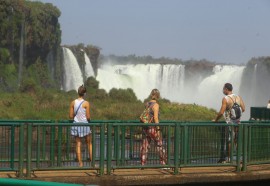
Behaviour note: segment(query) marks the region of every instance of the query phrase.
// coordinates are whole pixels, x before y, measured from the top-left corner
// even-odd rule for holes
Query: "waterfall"
[[[158,64],[142,64],[134,65],[130,64],[124,65],[115,65],[103,64],[98,70],[97,80],[100,82],[100,87],[108,91],[113,88],[122,88],[124,89],[129,88],[133,89],[138,99],[143,100],[149,96],[150,92],[153,88],[159,88],[162,97],[175,102],[188,103],[193,103],[205,106],[219,110],[222,98],[224,96],[222,92],[223,85],[228,82],[232,83],[234,88],[233,92],[238,94],[241,81],[242,74],[245,67],[243,66],[227,65],[216,65],[213,69],[213,74],[201,80],[196,80],[199,82],[193,82],[185,83],[185,65],[169,64],[164,65]]]
[[[94,71],[90,60],[86,53],[84,53],[85,63],[85,74],[86,78],[93,76],[94,78],[95,74],[94,76]]]
[[[227,65],[221,66],[223,65],[216,65],[213,69],[214,74],[202,80],[198,87],[198,90],[195,102],[205,106],[219,110],[221,103],[222,97],[224,96],[222,92],[224,84],[227,83],[231,83],[233,86],[233,93],[238,94],[239,94],[241,82],[243,71],[245,67],[243,66]]]
[[[64,71],[63,84],[63,90],[67,91],[72,90],[77,90],[79,86],[83,84],[83,76],[81,70],[79,66],[76,58],[70,49],[63,47],[63,67]]]
[[[153,88],[160,89],[161,97],[168,99],[173,102],[202,105],[219,111],[221,105],[221,101],[224,96],[222,90],[225,83],[231,83],[233,86],[233,92],[241,96],[246,104],[246,110],[243,116],[245,120],[249,119],[250,106],[265,106],[269,98],[269,94],[270,88],[269,83],[270,75],[267,69],[267,65],[258,63],[254,65],[254,69],[247,66],[227,65],[214,65],[211,73],[211,66],[206,67],[194,68],[180,64],[134,64],[130,63],[122,65],[118,63],[107,61],[103,61],[97,70],[96,80],[99,81],[99,88],[104,89],[108,92],[113,88],[122,89],[132,88],[138,99],[142,101],[148,97]],[[83,83],[83,76],[76,59],[70,49],[63,48],[64,58],[64,73],[63,89],[67,91],[75,89]],[[85,62],[85,77],[94,76],[94,72],[90,60],[84,52]]]
[[[19,62],[18,77],[18,86],[22,85],[21,84],[22,78],[23,65],[24,59],[24,39],[25,35],[24,37],[25,31],[25,21],[23,18],[23,21],[21,25],[20,42],[19,57]]]
[[[254,71],[252,75],[251,84],[252,86],[249,98],[250,105],[251,105],[258,106],[254,104],[256,104],[255,97],[256,99],[256,94],[257,86],[256,88],[257,82],[257,64],[255,64],[254,67]]]
[[[131,64],[123,65],[113,65],[103,64],[98,70],[98,74],[96,78],[100,83],[100,87],[108,91],[113,88],[124,88],[122,89],[130,88],[134,91],[138,99],[143,100],[149,96],[150,92],[153,88],[158,88],[163,96],[173,101],[177,101],[177,95],[183,87],[184,77],[184,65],[172,65],[150,64],[139,64],[135,65]]]

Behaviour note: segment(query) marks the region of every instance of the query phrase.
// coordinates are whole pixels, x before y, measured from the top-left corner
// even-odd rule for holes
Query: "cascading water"
[[[24,49],[24,41],[25,27],[25,23],[23,20],[21,27],[20,43],[19,56],[19,62],[18,77],[18,86],[22,85],[21,84],[22,77],[23,65],[24,59],[23,55]]]
[[[244,66],[226,65],[222,66],[220,65],[216,65],[213,69],[214,74],[202,80],[198,87],[197,95],[195,100],[194,102],[208,107],[213,108],[218,110],[220,108],[223,95],[222,90],[225,83],[231,83],[233,86],[233,93],[238,94],[239,94],[240,84],[241,86],[241,80],[244,68],[246,68]]]
[[[224,84],[228,82],[233,84],[233,92],[240,95],[246,104],[246,111],[243,116],[243,119],[249,119],[249,114],[250,106],[265,106],[269,98],[269,94],[270,88],[269,83],[270,75],[265,64],[255,64],[251,70],[250,66],[222,65],[215,65],[211,73],[210,67],[204,68],[185,69],[185,65],[177,64],[127,64],[121,65],[108,61],[104,61],[98,69],[96,78],[99,82],[99,88],[105,89],[108,93],[112,88],[123,89],[132,88],[138,99],[142,100],[146,99],[153,88],[157,88],[161,91],[161,96],[174,102],[202,105],[219,111],[223,95],[222,90]],[[64,59],[64,73],[63,89],[67,91],[75,89],[83,83],[83,76],[76,59],[70,49],[63,47]],[[85,77],[94,76],[94,72],[88,56],[84,53],[85,61]]]
[[[150,64],[140,64],[134,65],[130,64],[124,65],[108,65],[104,64],[98,70],[98,74],[96,78],[100,83],[100,87],[108,91],[113,88],[124,88],[122,89],[130,88],[134,91],[139,100],[143,100],[148,97],[150,92],[153,88],[157,88],[161,90],[161,94],[165,97],[173,101],[177,101],[177,94],[183,89],[184,75],[184,65],[172,65]]]
[[[85,75],[87,78],[93,76],[94,77],[95,76],[93,68],[90,60],[86,53],[84,53],[85,63]]]
[[[250,98],[248,98],[250,105],[254,105],[255,107],[256,101],[255,102],[256,94],[257,86],[256,88],[257,82],[257,64],[255,64],[254,67],[254,71],[252,75],[251,84],[252,86],[251,91],[249,96],[248,97]]]
[[[62,89],[66,91],[73,90],[77,90],[78,87],[83,84],[83,77],[82,73],[75,56],[74,55],[70,49],[63,47],[63,66],[64,70],[63,85]]]
[[[132,88],[139,99],[143,100],[148,97],[150,92],[153,88],[157,88],[161,91],[161,96],[175,102],[188,103],[193,103],[213,108],[217,110],[220,108],[221,102],[223,96],[222,91],[223,85],[227,82],[233,83],[234,93],[238,94],[241,81],[242,74],[245,67],[243,66],[223,65],[225,66],[217,65],[213,68],[213,75],[204,78],[201,82],[197,82],[185,84],[185,65],[168,64],[164,65],[158,64],[143,64],[133,65],[129,64],[125,65],[119,65],[103,64],[98,70],[97,80],[100,82],[100,87],[108,91],[112,88]]]

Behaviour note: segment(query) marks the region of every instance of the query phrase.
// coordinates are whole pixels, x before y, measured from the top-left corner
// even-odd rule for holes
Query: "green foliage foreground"
[[[34,119],[63,120],[68,119],[69,105],[71,101],[77,97],[77,93],[75,90],[67,92],[56,90],[37,88],[30,88],[26,91],[13,93],[8,93],[4,92],[0,93],[0,119]],[[144,103],[136,98],[134,92],[130,89],[125,90],[123,89],[112,89],[108,94],[102,89],[98,89],[98,82],[92,77],[87,80],[85,84],[87,88],[87,94],[85,98],[89,101],[91,106],[90,110],[92,120],[138,120],[139,117],[144,108]],[[216,113],[215,110],[193,104],[185,104],[173,103],[164,99],[160,99],[160,108],[161,120],[199,121],[208,121],[214,118]]]

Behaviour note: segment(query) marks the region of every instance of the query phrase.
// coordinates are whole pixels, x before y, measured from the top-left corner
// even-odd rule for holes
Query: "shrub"
[[[133,101],[137,101],[137,98],[135,94],[132,89],[128,88],[129,89],[118,89],[115,88],[111,89],[109,93],[109,97],[115,100],[121,101],[125,101],[129,102]]]

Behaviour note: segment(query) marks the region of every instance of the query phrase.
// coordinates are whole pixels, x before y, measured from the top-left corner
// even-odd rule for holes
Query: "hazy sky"
[[[172,58],[176,58],[185,60],[190,59],[205,59],[221,63],[227,63],[244,64],[253,57],[266,56],[270,56],[270,0],[40,0],[43,2],[50,2],[59,8],[62,13],[59,20],[61,25],[62,33],[62,44],[76,44],[81,43],[95,45],[102,48],[101,53],[105,55],[113,54],[118,55],[125,55],[134,54],[140,56],[150,55],[157,58],[162,56]]]

